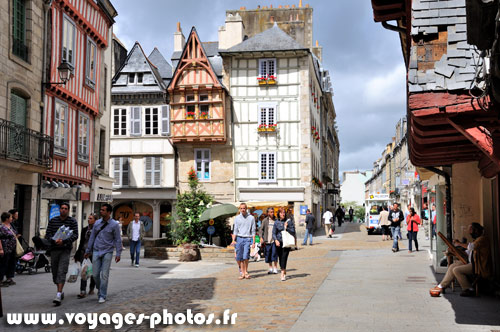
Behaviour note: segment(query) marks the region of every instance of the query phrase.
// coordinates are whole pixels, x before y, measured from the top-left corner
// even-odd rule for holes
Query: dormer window
[[[272,58],[270,59],[260,59],[259,62],[259,77],[265,78],[276,77],[276,59]]]
[[[128,84],[132,85],[133,84],[143,84],[143,77],[144,73],[129,73],[128,76]]]
[[[186,98],[186,102],[194,102],[195,100],[195,96],[193,95],[187,95]]]

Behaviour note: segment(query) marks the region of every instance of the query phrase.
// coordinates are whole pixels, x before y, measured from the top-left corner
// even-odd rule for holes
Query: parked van
[[[368,199],[365,200],[365,208],[366,212],[365,223],[368,234],[381,233],[382,230],[379,224],[379,216],[383,206],[390,206],[390,199],[388,194],[370,194]]]

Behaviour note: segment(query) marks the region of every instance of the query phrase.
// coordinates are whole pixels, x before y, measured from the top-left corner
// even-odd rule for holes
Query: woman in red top
[[[415,244],[416,251],[418,251],[418,243],[417,239],[418,227],[421,223],[420,217],[415,212],[414,208],[410,208],[410,213],[407,217],[406,223],[407,223],[408,238],[409,244],[409,253],[413,252],[412,251],[412,240],[414,240]]]

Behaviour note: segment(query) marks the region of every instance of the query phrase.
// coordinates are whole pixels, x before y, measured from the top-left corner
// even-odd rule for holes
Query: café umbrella
[[[200,218],[200,221],[205,221],[216,218],[221,217],[227,218],[236,215],[238,212],[238,208],[231,204],[220,204],[207,209],[202,214]]]

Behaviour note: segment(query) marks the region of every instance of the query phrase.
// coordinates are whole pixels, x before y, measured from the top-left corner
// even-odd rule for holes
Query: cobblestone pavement
[[[66,299],[61,307],[55,308],[51,305],[53,287],[48,274],[18,277],[18,286],[2,289],[5,312],[54,312],[60,315],[67,312],[127,313],[146,314],[161,313],[164,308],[173,313],[184,313],[189,309],[194,313],[214,314],[218,319],[226,309],[238,314],[235,325],[223,326],[214,325],[198,327],[186,325],[162,326],[150,329],[147,321],[141,325],[125,326],[120,331],[186,331],[193,330],[261,331],[265,330],[280,331],[298,330],[325,331],[396,331],[400,330],[415,331],[407,325],[406,308],[408,303],[421,309],[419,319],[424,320],[433,313],[425,310],[429,298],[415,294],[427,291],[427,284],[417,291],[409,286],[419,285],[420,280],[398,278],[395,282],[399,300],[394,300],[391,270],[380,269],[373,276],[382,287],[372,293],[365,279],[377,269],[396,260],[398,265],[413,258],[403,256],[417,256],[413,269],[426,268],[426,281],[430,286],[434,284],[433,276],[427,272],[429,267],[427,255],[422,251],[419,256],[399,253],[394,258],[390,250],[392,242],[382,242],[380,236],[368,236],[362,225],[348,223],[337,229],[334,239],[315,237],[313,246],[299,246],[299,250],[291,252],[288,265],[288,280],[281,283],[279,275],[267,275],[267,264],[262,262],[250,263],[249,271],[253,278],[248,280],[238,280],[238,271],[235,263],[219,263],[207,262],[181,263],[174,261],[143,260],[139,269],[127,266],[127,259],[112,267],[108,300],[104,305],[98,305],[95,296],[77,301],[78,286],[66,285]],[[370,316],[367,324],[359,323],[363,314],[373,306],[389,306],[396,302],[402,326],[377,324],[377,316]],[[10,331],[88,331],[87,326],[62,325],[47,327],[8,327]],[[450,327],[457,326],[450,318],[456,308],[449,305],[446,298],[433,302],[434,313],[443,308]],[[95,331],[114,331],[112,327],[101,326]],[[368,292],[348,293],[360,287]],[[381,321],[390,320],[390,314],[382,317]],[[328,321],[327,317],[337,317],[335,322]],[[0,332],[8,325],[0,324]],[[383,261],[377,261],[378,257],[385,257]]]

